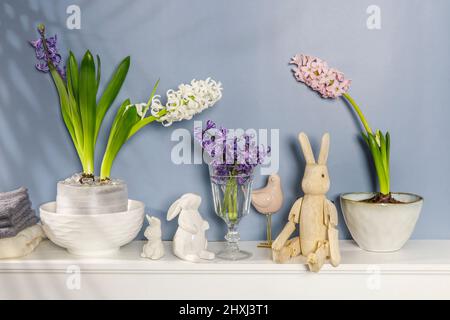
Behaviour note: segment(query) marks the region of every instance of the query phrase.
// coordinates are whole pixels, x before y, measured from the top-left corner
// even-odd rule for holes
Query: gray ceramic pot
[[[383,204],[363,202],[363,200],[369,199],[375,195],[374,193],[347,193],[340,196],[341,206],[346,224],[353,238],[361,248],[368,251],[381,252],[390,252],[399,250],[409,239],[414,229],[416,223],[420,214],[423,203],[423,198],[417,195],[406,193],[392,193],[394,198],[404,203],[392,204]]]

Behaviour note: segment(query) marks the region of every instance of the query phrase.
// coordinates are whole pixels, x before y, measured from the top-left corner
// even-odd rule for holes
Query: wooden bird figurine
[[[267,184],[264,188],[259,189],[252,192],[252,203],[256,210],[260,213],[266,215],[267,221],[267,242],[261,243],[257,246],[260,247],[271,248],[272,244],[271,218],[272,214],[276,213],[281,209],[283,202],[283,194],[281,186],[281,181],[280,177],[276,174],[272,174],[269,178]]]

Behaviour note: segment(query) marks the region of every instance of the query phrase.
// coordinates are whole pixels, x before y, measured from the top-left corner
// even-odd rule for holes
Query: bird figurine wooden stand
[[[257,247],[268,248],[272,248],[272,223],[271,219],[272,215],[280,210],[282,206],[283,202],[283,194],[281,186],[281,179],[277,174],[273,174],[269,176],[267,184],[264,188],[259,189],[252,192],[252,203],[256,210],[260,213],[266,215],[267,221],[267,226],[266,230],[267,236],[267,242],[260,243]]]
[[[306,162],[305,171],[302,182],[302,189],[304,193],[304,197],[298,199],[293,205],[289,213],[288,222],[282,231],[273,243],[272,248],[273,260],[276,262],[284,262],[295,256],[302,255],[306,257],[308,266],[311,271],[318,272],[321,268],[325,261],[329,258],[332,265],[336,267],[340,262],[340,256],[338,234],[336,227],[338,222],[337,211],[335,205],[325,197],[330,187],[330,181],[326,164],[329,150],[329,133],[323,134],[320,153],[317,163],[316,163],[308,137],[303,133],[299,133],[299,139]],[[296,230],[296,224],[300,224],[300,235],[289,240],[290,235]]]

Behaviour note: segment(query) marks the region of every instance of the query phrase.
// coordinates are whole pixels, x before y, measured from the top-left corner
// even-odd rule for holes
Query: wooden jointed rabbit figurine
[[[302,255],[306,257],[308,265],[311,271],[318,272],[328,258],[333,266],[338,266],[340,262],[340,256],[337,225],[338,221],[337,212],[335,205],[325,197],[330,187],[330,181],[326,164],[328,156],[330,139],[329,134],[325,133],[322,138],[320,154],[317,163],[314,156],[308,137],[303,132],[299,134],[299,140],[306,162],[304,176],[302,182],[302,189],[304,193],[304,197],[300,198],[295,202],[290,211],[287,224],[272,245],[273,260],[277,262],[284,262],[297,255]],[[300,224],[300,236],[288,240],[291,235],[296,229],[296,224]]]

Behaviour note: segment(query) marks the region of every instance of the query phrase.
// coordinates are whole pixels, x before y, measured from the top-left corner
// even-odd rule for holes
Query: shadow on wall
[[[62,119],[58,101],[58,96],[50,75],[37,71],[34,66],[36,62],[33,49],[27,41],[39,38],[35,27],[41,22],[45,23],[49,35],[58,34],[58,47],[64,60],[67,52],[66,47],[74,47],[84,52],[89,46],[87,37],[78,36],[74,38],[65,28],[65,22],[57,19],[64,19],[65,15],[55,14],[55,10],[65,13],[65,4],[57,5],[32,0],[20,2],[12,0],[5,0],[0,5],[0,58],[4,66],[0,75],[0,192],[15,188],[20,185],[28,187],[35,209],[43,202],[55,200],[56,182],[81,169],[78,158]],[[96,167],[102,159],[97,152],[103,152],[109,130],[118,100],[106,116],[98,142],[96,157]],[[124,145],[122,153],[127,153],[127,148],[132,148],[136,158],[145,158],[144,149],[133,146],[133,141]],[[154,134],[169,134],[162,126],[153,126],[144,130],[152,130]],[[149,212],[158,216],[165,220],[165,212],[149,205]],[[132,158],[122,157],[123,167],[135,165]],[[113,60],[110,51],[102,51],[103,62]],[[176,231],[176,223],[166,224],[169,235]],[[101,86],[105,85],[110,75],[108,71],[103,76]],[[127,5],[114,6],[114,12],[121,12]],[[202,181],[209,181],[208,171],[203,170]],[[103,41],[94,33],[89,35],[99,42]],[[83,7],[88,11],[91,3],[84,3]],[[135,190],[138,197],[145,198],[139,190]],[[167,208],[173,199],[167,195]],[[145,225],[139,236],[140,239],[145,229]],[[162,159],[154,159],[156,163]]]
[[[58,171],[59,163],[63,161],[67,163],[67,167],[73,166],[73,171],[77,170],[77,157],[74,151],[64,125],[61,119],[57,95],[50,76],[39,72],[34,67],[35,60],[33,50],[27,41],[37,39],[36,24],[44,21],[48,28],[54,31],[60,29],[60,24],[43,8],[41,3],[32,0],[26,1],[3,0],[0,4],[0,60],[2,64],[0,75],[0,192],[15,188],[20,185],[28,187],[36,209],[38,204],[35,199],[43,199],[53,195],[46,194],[44,190],[52,190],[52,187],[46,187],[47,182],[56,189],[56,181],[62,177]],[[35,283],[19,277],[15,287],[19,293],[25,287],[38,292],[53,286],[53,291],[69,289],[55,282]],[[56,124],[53,126],[42,126],[48,122]],[[94,295],[101,296],[101,292],[94,293]],[[22,295],[12,293],[13,297]],[[44,89],[46,94],[41,94]],[[57,148],[51,147],[57,144]],[[59,149],[59,153],[54,152]]]
[[[41,22],[45,23],[50,36],[56,33],[59,36],[64,33],[63,27],[65,23],[57,20],[60,16],[52,13],[57,9],[37,1],[23,1],[5,0],[0,5],[0,58],[2,62],[2,70],[0,76],[0,191],[16,188],[19,184],[28,187],[33,199],[39,199],[33,204],[36,208],[40,202],[53,199],[55,194],[50,194],[50,190],[55,191],[57,181],[66,177],[69,173],[81,170],[78,158],[61,117],[58,100],[58,96],[50,75],[37,71],[34,66],[36,62],[33,49],[27,41],[39,38],[36,29],[37,24]],[[64,43],[69,43],[60,37],[58,45],[62,58],[66,58]],[[83,37],[78,37],[77,46],[84,49]],[[42,125],[48,123],[52,125]]]
[[[0,144],[1,160],[0,185],[4,188],[14,188],[16,183],[23,183],[34,192],[39,193],[40,185],[39,177],[46,174],[52,175],[55,167],[54,163],[59,159],[59,155],[47,153],[49,145],[60,144],[65,155],[71,153],[70,145],[62,143],[65,137],[61,137],[59,116],[57,109],[53,112],[48,112],[48,108],[55,108],[58,100],[53,100],[49,105],[50,99],[56,99],[55,95],[42,95],[40,89],[44,84],[48,86],[49,92],[53,89],[49,77],[34,71],[34,53],[27,40],[36,39],[35,25],[36,21],[40,21],[46,13],[38,7],[32,6],[26,10],[26,14],[18,11],[17,2],[7,0],[1,4],[0,17],[1,26],[0,31],[0,37],[2,41],[0,45],[0,56],[3,66],[3,70],[0,75],[0,115],[1,127]],[[42,127],[40,124],[50,117],[54,118],[55,127]],[[51,27],[55,24],[54,20],[45,22]],[[24,61],[23,59],[27,54],[31,59]],[[33,155],[33,159],[29,159],[30,155]]]

